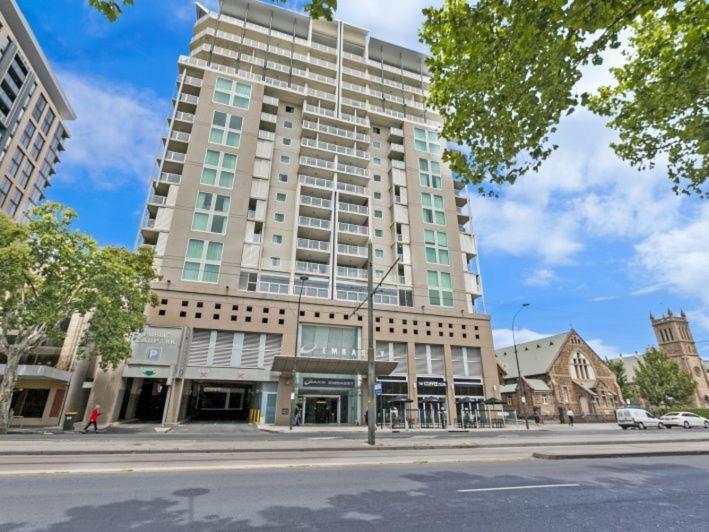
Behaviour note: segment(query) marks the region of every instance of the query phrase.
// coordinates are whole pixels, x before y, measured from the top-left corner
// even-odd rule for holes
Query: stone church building
[[[513,346],[504,347],[496,350],[498,365],[504,372],[501,394],[505,409],[532,418],[536,412],[542,419],[566,419],[566,411],[570,409],[574,412],[576,420],[598,420],[615,419],[615,408],[623,402],[620,389],[614,375],[602,360],[574,329],[567,332],[517,345],[521,378],[521,393],[517,391],[517,367]]]

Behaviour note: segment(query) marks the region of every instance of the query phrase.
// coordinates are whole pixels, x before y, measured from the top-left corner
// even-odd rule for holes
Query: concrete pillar
[[[290,407],[290,395],[293,390],[290,371],[286,374],[282,374],[279,378],[277,389],[277,397],[275,423],[279,426],[285,426],[289,425]]]
[[[179,420],[179,414],[181,405],[184,386],[184,379],[175,379],[169,389],[166,399],[164,425],[170,425],[177,424]]]
[[[102,416],[99,421],[103,424],[107,424],[116,420],[118,416],[120,405],[118,402],[118,398],[122,390],[123,382],[122,373],[124,364],[120,364],[116,369],[109,369],[105,371],[99,370],[96,374],[92,390],[90,394],[86,411],[84,415],[84,420],[87,421],[88,415],[93,407],[97,404],[101,405]]]
[[[408,398],[414,402],[412,402],[405,405],[407,418],[410,413],[412,417],[415,414],[417,420],[418,418],[418,405],[416,373],[415,354],[415,342],[407,342],[407,357],[408,379]]]
[[[450,344],[445,343],[444,346],[444,362],[446,385],[447,413],[447,423],[449,427],[456,424],[457,420],[457,414],[454,389],[454,381],[452,363],[452,350]]]

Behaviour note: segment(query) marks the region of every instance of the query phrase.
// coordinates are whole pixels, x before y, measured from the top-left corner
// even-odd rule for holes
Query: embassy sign
[[[304,345],[298,349],[298,356],[317,358],[336,358],[352,360],[361,360],[367,357],[366,349],[347,348],[341,347],[335,347],[308,345]]]
[[[350,389],[355,387],[355,379],[333,378],[324,378],[304,377],[302,381],[302,388],[318,388],[320,389],[325,388]]]

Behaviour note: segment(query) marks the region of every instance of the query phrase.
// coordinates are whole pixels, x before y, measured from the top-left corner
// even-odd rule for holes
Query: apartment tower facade
[[[340,21],[321,21],[258,1],[224,0],[218,13],[199,6],[188,55],[179,57],[174,107],[140,230],[140,244],[153,247],[161,280],[154,285],[161,304],[148,311],[148,328],[134,339],[134,357],[116,371],[96,378],[93,400],[108,409],[110,419],[148,418],[171,423],[183,419],[227,418],[288,425],[293,397],[303,423],[363,423],[366,398],[367,307],[352,313],[367,294],[368,240],[372,240],[374,281],[381,284],[374,297],[377,370],[382,394],[378,404],[387,422],[408,415],[413,423],[452,424],[472,403],[500,395],[489,318],[476,309],[483,289],[475,266],[476,246],[463,185],[455,182],[442,159],[441,118],[424,105],[428,82],[424,55],[371,37],[367,31]]]
[[[75,119],[75,115],[44,54],[15,0],[0,0],[0,212],[22,219],[25,212],[44,199],[44,191],[50,184],[68,133],[64,123]]]

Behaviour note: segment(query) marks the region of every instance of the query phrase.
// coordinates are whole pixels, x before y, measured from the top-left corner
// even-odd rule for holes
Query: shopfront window
[[[352,327],[336,327],[309,325],[302,325],[300,333],[299,350],[298,352],[299,356],[357,359],[361,358],[359,351],[359,329]]]

